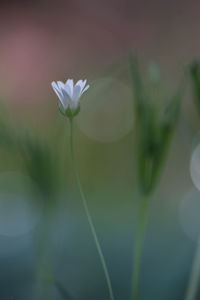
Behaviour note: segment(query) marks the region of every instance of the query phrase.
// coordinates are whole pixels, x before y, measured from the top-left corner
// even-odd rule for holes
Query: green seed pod
[[[131,75],[134,94],[136,118],[138,153],[138,167],[139,187],[142,194],[146,195],[150,195],[154,190],[157,185],[160,178],[162,169],[166,159],[170,143],[173,135],[180,111],[181,101],[183,97],[184,85],[183,82],[177,92],[173,97],[171,101],[165,110],[164,114],[161,113],[153,100],[152,102],[150,92],[145,89],[141,78],[137,60],[131,55],[130,60]]]

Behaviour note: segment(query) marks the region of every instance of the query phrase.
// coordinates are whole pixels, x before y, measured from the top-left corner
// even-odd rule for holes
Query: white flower
[[[89,86],[90,85],[86,85],[87,80],[80,80],[74,85],[73,79],[69,79],[64,83],[58,80],[57,84],[54,80],[51,85],[53,89],[57,95],[59,99],[59,107],[64,114],[69,113],[69,116],[72,116],[76,114],[79,110],[80,104],[79,105],[81,95],[86,91],[88,90]]]

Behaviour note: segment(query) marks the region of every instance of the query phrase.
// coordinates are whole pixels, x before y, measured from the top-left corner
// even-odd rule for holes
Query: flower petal
[[[63,82],[61,81],[57,81],[57,84],[60,89],[61,89],[65,86]]]
[[[81,95],[89,89],[90,85],[88,85],[82,90]]]
[[[61,102],[63,101],[63,94],[61,90],[57,85],[55,81],[54,80],[51,84],[54,91],[58,97]]]
[[[80,97],[81,93],[81,86],[80,85],[76,85],[74,88],[73,93],[73,98],[72,96],[73,101],[77,101]]]
[[[74,84],[73,79],[68,79],[65,84],[66,89],[70,97],[72,97],[73,93]]]
[[[78,83],[81,87],[81,93],[79,94],[82,94],[82,90],[83,90],[86,84],[87,80],[82,80],[84,81],[79,82],[81,83],[77,82],[77,85]]]
[[[80,89],[84,88],[85,84],[86,84],[86,80],[82,81],[84,80],[79,80],[78,82],[77,80],[76,87],[78,85],[82,88]]]
[[[72,98],[72,92],[70,86],[67,84],[65,84],[64,87],[65,91],[66,91],[70,98]]]
[[[63,104],[65,111],[67,109],[68,105],[70,105],[72,103],[72,99],[71,98],[67,92],[65,88],[66,87],[62,88],[63,98]]]

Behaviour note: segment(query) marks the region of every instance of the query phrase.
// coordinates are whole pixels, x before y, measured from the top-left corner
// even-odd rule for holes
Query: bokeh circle
[[[133,127],[133,122],[134,118],[132,94],[131,88],[129,87],[121,81],[115,78],[108,77],[101,79],[97,80],[91,83],[89,90],[82,96],[81,103],[81,111],[76,119],[79,127],[89,138],[97,141],[107,143],[116,141],[122,138],[130,132]]]
[[[36,227],[40,220],[41,216],[40,209],[35,205],[30,193],[29,192],[27,186],[29,186],[28,177],[18,172],[2,172],[0,175],[0,187],[1,191],[0,196],[0,235],[10,237],[18,237],[27,234]]]
[[[200,143],[195,149],[192,154],[190,162],[190,172],[193,183],[198,190],[200,190]]]
[[[200,192],[193,188],[187,193],[186,193],[181,202],[180,205],[179,213],[181,226],[184,232],[190,239],[195,240],[195,241],[199,239],[200,235]]]

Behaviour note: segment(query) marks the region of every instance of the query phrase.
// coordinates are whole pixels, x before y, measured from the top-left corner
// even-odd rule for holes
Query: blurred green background
[[[52,80],[87,79],[91,87],[81,100],[81,111],[75,121],[75,150],[80,177],[109,270],[116,300],[130,299],[132,264],[139,200],[137,188],[137,152],[134,102],[131,84],[128,55],[131,48],[137,52],[144,77],[148,77],[146,67],[154,61],[159,65],[162,75],[162,87],[158,93],[153,91],[157,104],[163,106],[176,89],[183,76],[184,68],[195,58],[199,58],[200,46],[198,35],[200,23],[200,4],[196,1],[141,1],[119,0],[107,1],[77,0],[39,1],[2,1],[0,7],[0,223],[0,300],[34,300],[37,278],[41,273],[44,299],[100,300],[109,299],[105,279],[83,209],[72,170],[69,147],[69,122],[59,113],[57,105],[58,100],[51,87]],[[140,300],[183,300],[185,293],[192,262],[200,235],[200,168],[200,133],[200,119],[193,101],[191,83],[188,79],[181,113],[160,182],[152,198],[141,266]]]

